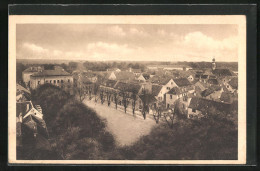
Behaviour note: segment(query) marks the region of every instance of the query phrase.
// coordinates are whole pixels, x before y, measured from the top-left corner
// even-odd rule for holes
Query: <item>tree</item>
[[[137,93],[139,93],[135,90],[137,89],[135,89],[131,91],[132,107],[132,112],[134,116],[135,114],[136,102],[138,97]]]
[[[99,84],[95,83],[93,85],[93,92],[95,96],[95,102],[97,102],[97,99],[96,99],[99,89],[100,85],[99,87]]]
[[[107,91],[106,90],[107,101],[107,105],[110,106],[111,100],[111,92]]]
[[[140,97],[142,101],[142,114],[144,119],[146,119],[146,113],[150,112],[149,111],[149,105],[152,99],[151,96],[151,94],[148,94],[146,89],[144,89],[143,88],[142,93]]]
[[[75,87],[74,85],[74,91],[79,98],[80,102],[82,102],[86,97],[86,87],[85,87],[83,82],[82,81],[81,76],[82,78],[81,74],[78,75],[78,79],[76,85]]]
[[[157,104],[159,105],[154,105],[152,108],[154,120],[155,120],[158,125],[160,119],[161,118],[164,107],[164,105],[162,104]]]
[[[115,90],[113,94],[114,96],[115,107],[117,110],[118,98],[118,94]]]
[[[129,101],[128,103],[128,94],[126,90],[126,88],[123,88],[120,93],[123,99],[122,98],[122,102],[124,107],[125,114],[128,106]]]
[[[101,89],[100,94],[100,96],[101,104],[105,103],[104,102],[104,90]]]

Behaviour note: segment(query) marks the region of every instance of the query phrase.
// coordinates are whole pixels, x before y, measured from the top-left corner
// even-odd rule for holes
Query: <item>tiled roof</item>
[[[19,84],[16,84],[16,88],[18,91],[22,91],[26,92],[30,94],[30,91],[25,88]]]
[[[234,78],[232,78],[229,83],[230,85],[231,86],[233,87],[231,88],[238,89],[238,78],[236,77]]]
[[[210,84],[218,85],[219,83],[217,79],[209,79],[208,82]]]
[[[190,102],[189,108],[196,109],[196,110],[200,110],[200,111],[204,109],[205,110],[212,108],[212,107],[220,111],[222,111],[229,112],[231,107],[230,104],[218,102],[211,100],[202,98],[194,97],[193,97]]]
[[[201,92],[201,96],[204,97],[205,97],[215,92],[214,90],[209,88],[210,89],[205,89],[205,90]]]
[[[235,75],[231,70],[227,69],[214,69],[216,70],[212,71],[213,74],[219,76],[235,76]]]
[[[177,88],[179,87],[174,87],[166,94],[170,94],[177,95],[182,93],[181,89]]]
[[[38,72],[40,68],[42,68],[41,66],[38,70],[38,67],[30,67],[26,69],[22,72]]]
[[[30,76],[36,77],[51,76],[68,76],[72,75],[67,72],[63,70],[43,70],[40,72],[35,73],[32,75]]]
[[[122,71],[120,72],[114,72],[115,76],[116,74],[116,79],[119,80],[134,80],[135,78],[135,77],[134,73],[126,71]]]
[[[157,96],[161,90],[162,88],[162,86],[160,85],[152,85],[152,92],[151,93],[155,96]]]
[[[191,84],[188,80],[187,78],[179,78],[177,79],[173,79],[173,80],[177,85],[177,86],[181,87],[186,86],[192,85]]]
[[[155,77],[150,78],[150,82],[153,83],[163,85],[167,84],[172,78],[172,77],[165,75],[160,76],[158,75],[153,76]]]

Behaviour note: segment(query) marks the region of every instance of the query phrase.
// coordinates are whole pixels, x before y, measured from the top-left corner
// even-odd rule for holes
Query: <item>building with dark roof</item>
[[[232,76],[236,76],[236,74],[235,74],[229,69],[216,69],[212,71],[213,74],[219,77]]]
[[[183,87],[190,86],[191,85],[190,81],[186,78],[179,78],[177,79],[173,79],[173,80],[178,87]]]
[[[210,110],[214,108],[214,109],[222,112],[229,113],[231,109],[231,105],[227,103],[218,102],[216,101],[203,98],[193,97],[190,102],[188,109],[188,118],[193,118],[195,116],[199,118],[204,116]]]

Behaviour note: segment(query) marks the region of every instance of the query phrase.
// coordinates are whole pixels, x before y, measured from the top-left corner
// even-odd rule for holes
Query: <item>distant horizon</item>
[[[135,60],[137,61],[129,60],[89,60],[85,59],[87,60],[81,59],[42,59],[32,58],[28,59],[24,58],[17,58],[17,60],[40,60],[45,61],[43,60],[50,61],[82,61],[87,62],[85,61],[92,62],[169,62],[173,63],[184,62],[210,62],[208,63],[212,62],[212,60],[208,61],[158,61],[160,60],[156,61],[150,60],[151,61],[146,60],[148,61],[141,61],[141,60],[139,61]],[[230,63],[238,63],[238,61],[217,61],[217,60],[214,62],[219,63],[217,62]]]

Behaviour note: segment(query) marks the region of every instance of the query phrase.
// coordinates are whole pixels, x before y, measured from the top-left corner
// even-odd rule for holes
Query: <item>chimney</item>
[[[27,104],[26,107],[26,112],[30,111],[29,110],[29,104]]]

